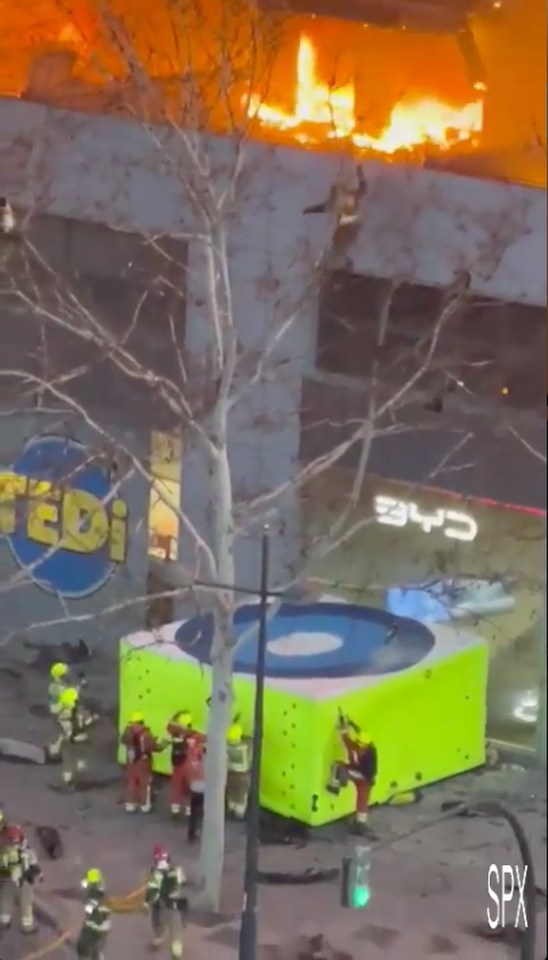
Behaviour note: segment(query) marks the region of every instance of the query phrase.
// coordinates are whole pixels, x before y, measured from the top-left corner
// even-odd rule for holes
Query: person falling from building
[[[187,760],[188,768],[188,779],[190,798],[190,812],[188,820],[188,827],[187,838],[189,843],[195,842],[201,835],[204,812],[205,772],[206,741],[196,743]]]
[[[330,793],[336,795],[350,782],[354,784],[356,793],[356,802],[354,818],[354,830],[359,833],[367,832],[370,797],[377,775],[377,751],[370,735],[362,730],[345,715],[339,712],[338,731],[347,755],[346,760],[333,763],[330,781],[327,788]]]
[[[172,771],[169,789],[169,801],[171,814],[177,817],[182,811],[186,816],[190,815],[189,762],[196,751],[200,752],[205,742],[205,735],[193,729],[193,718],[189,711],[184,710],[176,713],[167,726],[167,731],[171,752]]]
[[[244,738],[242,727],[235,721],[227,730],[227,808],[229,815],[238,820],[243,820],[246,814],[250,780],[251,758],[251,744],[249,739]]]
[[[104,948],[111,925],[111,912],[106,901],[106,892],[103,876],[100,870],[96,868],[88,870],[82,884],[85,893],[84,912],[84,919],[76,943],[76,953],[79,960],[104,960]]]
[[[303,210],[304,215],[323,213],[330,214],[334,222],[334,227],[331,247],[333,254],[339,255],[345,253],[352,242],[356,239],[361,227],[361,220],[360,205],[362,198],[368,193],[368,184],[361,167],[356,166],[356,182],[353,187],[346,183],[336,183],[331,187],[328,197],[321,203],[310,206]]]
[[[48,757],[50,761],[60,760],[62,764],[61,780],[65,790],[73,789],[81,779],[87,770],[87,762],[84,754],[88,740],[84,713],[81,709],[79,701],[80,697],[77,687],[68,687],[60,693],[56,704],[52,711],[58,727],[58,736],[48,748]]]
[[[174,865],[168,850],[163,845],[155,845],[145,893],[145,903],[149,911],[152,933],[151,948],[158,951],[167,941],[171,958],[182,958],[184,930],[188,908],[188,901],[185,895],[186,876],[182,867]]]
[[[1,878],[0,883],[0,927],[6,929],[10,927],[15,909],[19,911],[21,932],[26,934],[35,932],[34,911],[34,886],[37,881],[42,879],[42,871],[37,857],[20,826],[12,824],[6,827],[0,853]]]
[[[128,724],[121,735],[120,742],[126,749],[124,803],[126,812],[132,813],[138,810],[144,813],[150,813],[152,806],[153,758],[155,753],[163,751],[167,745],[165,741],[157,739],[146,724],[144,714],[137,710],[131,716]]]

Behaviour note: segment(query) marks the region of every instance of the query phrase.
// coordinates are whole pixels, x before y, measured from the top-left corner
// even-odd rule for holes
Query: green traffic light
[[[367,906],[369,902],[370,898],[370,891],[368,887],[358,887],[354,889],[353,896],[353,901],[354,907],[359,908],[363,908]]]

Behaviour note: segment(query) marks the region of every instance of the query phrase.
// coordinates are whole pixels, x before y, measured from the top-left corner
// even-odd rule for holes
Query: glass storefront
[[[545,642],[544,609],[545,583],[545,515],[536,511],[457,497],[442,491],[418,488],[370,477],[359,508],[348,515],[347,526],[364,524],[355,535],[328,555],[313,569],[320,591],[351,602],[378,607],[415,620],[454,627],[482,637],[489,646],[490,660],[487,700],[487,735],[494,739],[534,749],[542,672],[541,646]],[[305,519],[308,537],[318,538],[344,507],[343,497],[348,494],[353,476],[341,471],[317,482],[306,498]]]

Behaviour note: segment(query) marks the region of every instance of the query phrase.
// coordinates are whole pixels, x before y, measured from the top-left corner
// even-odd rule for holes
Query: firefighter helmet
[[[25,839],[23,830],[19,825],[13,824],[9,824],[6,829],[6,838],[8,843],[12,843],[17,844],[22,843]]]
[[[162,861],[169,861],[170,857],[169,852],[166,847],[160,844],[156,844],[153,849],[152,855],[154,863],[158,863]]]
[[[227,731],[227,743],[236,745],[241,743],[243,736],[243,731],[242,727],[238,724],[234,723],[235,724],[230,725]]]
[[[102,872],[97,868],[90,868],[86,873],[82,884],[84,888],[93,887],[98,887],[102,888],[104,884]]]
[[[52,679],[57,680],[61,679],[67,676],[68,672],[68,667],[66,663],[60,662],[55,662],[51,667],[50,671],[50,675]]]
[[[134,711],[130,716],[130,723],[135,724],[144,723],[145,718],[142,711]]]
[[[60,694],[59,698],[59,702],[62,707],[71,708],[75,707],[79,699],[79,693],[77,688],[73,687],[69,687]]]

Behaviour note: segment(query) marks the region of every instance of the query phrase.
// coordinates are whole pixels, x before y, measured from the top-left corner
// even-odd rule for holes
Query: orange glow
[[[483,128],[483,100],[475,100],[461,107],[453,106],[434,97],[409,100],[402,99],[393,109],[387,124],[378,136],[369,135],[357,126],[355,88],[353,83],[332,89],[318,77],[316,52],[310,37],[300,35],[297,59],[294,109],[291,113],[263,102],[257,95],[250,96],[248,103],[248,114],[267,127],[294,132],[294,139],[303,144],[312,144],[325,139],[349,139],[357,149],[391,155],[404,151],[411,151],[422,145],[430,145],[446,151],[458,143],[473,142]],[[321,128],[316,131],[310,130],[311,126]]]

